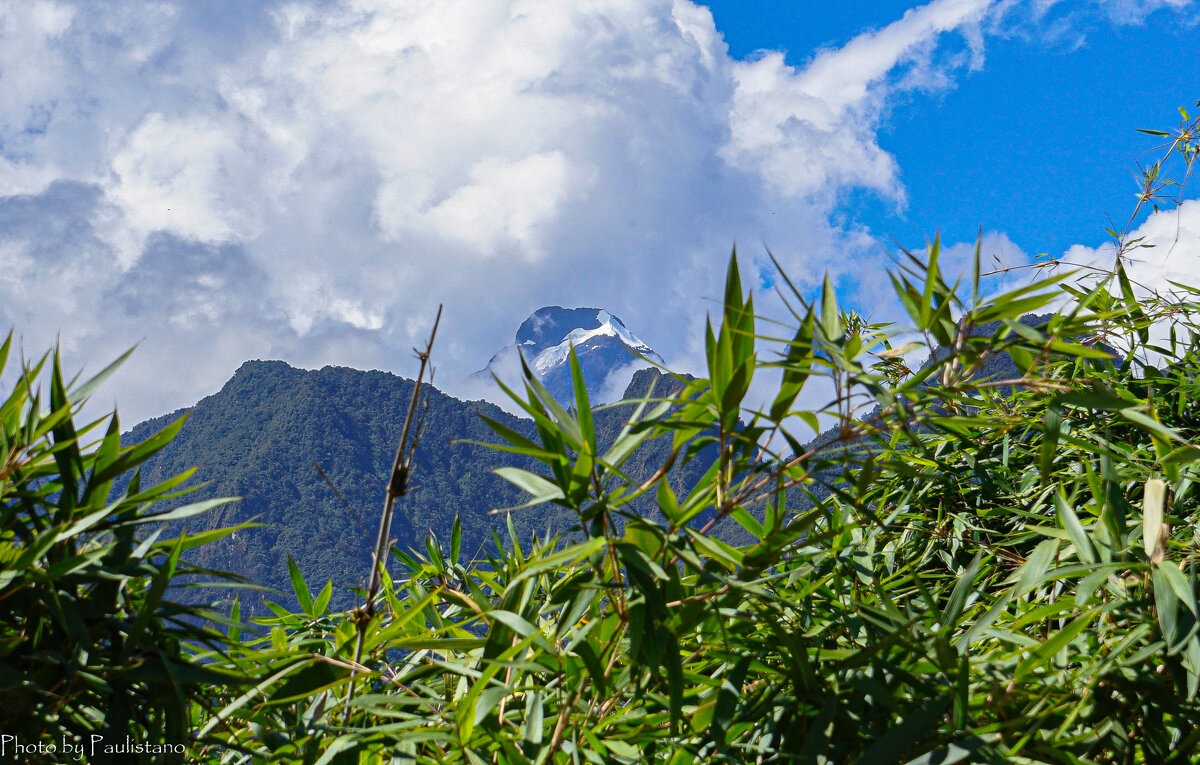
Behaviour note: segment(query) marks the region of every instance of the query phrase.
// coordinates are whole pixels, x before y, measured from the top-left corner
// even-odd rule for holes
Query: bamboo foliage
[[[448,548],[431,536],[424,551],[393,552],[407,574],[384,582],[380,619],[359,667],[344,617],[314,608],[266,621],[270,632],[247,644],[238,660],[263,669],[270,682],[231,701],[203,730],[213,751],[282,761],[553,762],[1145,762],[1188,761],[1197,743],[1200,641],[1190,524],[1196,427],[1178,416],[1196,394],[1195,341],[1173,347],[1170,364],[1152,368],[1093,339],[1113,318],[1084,305],[1029,326],[1017,320],[1049,299],[1060,277],[974,305],[960,303],[937,268],[936,242],[927,258],[896,279],[916,328],[953,349],[901,381],[871,363],[896,334],[846,314],[828,287],[817,305],[797,301],[799,322],[774,360],[757,360],[757,325],[731,257],[724,316],[708,334],[709,377],[688,381],[673,398],[646,397],[612,445],[598,442],[581,381],[572,407],[559,405],[530,373],[517,400],[538,426],[537,442],[496,427],[508,450],[534,457],[542,471],[502,470],[534,503],[553,502],[579,513],[578,535],[568,539],[505,540],[485,561],[462,561],[455,528]],[[719,449],[711,471],[683,497],[674,494],[662,471],[639,485],[621,472],[621,460],[646,438],[671,438],[680,461],[712,443]],[[837,423],[826,439],[776,457],[770,443],[802,443],[804,385],[821,375],[837,377],[838,399],[812,414]],[[785,366],[782,389],[765,412],[746,406],[753,373],[767,364]],[[1198,302],[1175,303],[1169,320],[1190,331]],[[628,509],[630,498],[655,495],[659,516],[644,517]],[[346,687],[356,672],[371,675],[370,689],[346,704]],[[718,531],[734,522],[755,541],[731,547]],[[1084,297],[1115,289],[1116,275],[1088,286]],[[866,389],[875,406],[857,411],[847,401]],[[1165,317],[1168,307],[1140,300],[1145,316]]]
[[[330,583],[313,593],[298,566],[289,566],[299,612],[271,603],[273,616],[244,622],[234,604],[221,642],[192,649],[194,666],[241,682],[211,678],[190,705],[191,758],[211,762],[566,763],[1187,763],[1200,748],[1200,606],[1197,599],[1196,469],[1200,463],[1200,289],[1180,285],[1168,296],[1137,288],[1127,276],[1132,221],[1114,236],[1116,257],[1110,270],[1038,272],[1028,283],[989,296],[978,246],[969,284],[948,277],[937,237],[920,253],[904,253],[891,281],[905,325],[877,325],[845,309],[830,278],[812,300],[781,275],[781,293],[794,319],[786,327],[757,316],[735,253],[730,257],[721,312],[705,329],[705,372],[668,395],[647,392],[611,443],[598,435],[578,359],[570,353],[574,401],[556,402],[530,370],[511,398],[534,421],[535,439],[490,421],[502,450],[530,458],[538,468],[498,471],[529,497],[503,514],[550,502],[576,514],[577,526],[563,538],[520,538],[513,531],[477,560],[464,556],[457,522],[445,542],[432,532],[422,550],[395,549],[360,611],[332,613]],[[5,510],[14,518],[67,524],[57,544],[92,534],[89,522],[110,517],[82,489],[137,461],[107,437],[93,452],[53,446],[73,442],[59,392],[46,417],[12,425],[52,439],[41,457],[40,511]],[[1171,160],[1189,171],[1197,143],[1195,124],[1187,115],[1146,182],[1141,204],[1158,204]],[[5,555],[4,591],[52,546],[32,527]],[[650,439],[668,440],[671,456],[647,480],[633,480],[623,466]],[[158,544],[157,569],[141,584],[153,604],[187,541]],[[672,468],[707,456],[712,466],[695,485],[677,491],[668,480]],[[154,615],[115,628],[126,643],[160,624]],[[766,368],[778,373],[777,389],[760,403],[750,392]],[[26,457],[7,435],[4,470],[26,470]],[[78,551],[49,562],[48,582],[82,561]],[[651,515],[634,511],[638,498],[654,498]],[[1031,320],[1065,295],[1068,305]]]
[[[179,421],[138,445],[122,447],[116,415],[77,427],[74,420],[90,392],[111,374],[124,357],[85,383],[66,379],[62,372],[57,351],[34,362],[19,360],[10,393],[0,404],[0,732],[12,737],[8,743],[53,743],[59,751],[24,753],[26,761],[60,762],[63,741],[78,747],[97,737],[114,741],[130,738],[151,745],[189,740],[191,718],[209,687],[240,684],[242,675],[212,663],[195,664],[192,648],[208,651],[223,644],[222,637],[205,625],[213,615],[203,609],[176,602],[169,585],[179,588],[197,575],[213,574],[191,567],[182,556],[187,550],[214,540],[245,526],[195,534],[169,535],[165,522],[182,522],[231,500],[219,499],[159,511],[153,503],[181,496],[186,474],[153,486],[143,486],[136,472],[121,496],[112,496],[113,478],[133,470],[169,442],[182,425]],[[4,373],[12,348],[12,333],[0,345],[0,374]],[[182,762],[182,755],[170,750],[167,759]]]

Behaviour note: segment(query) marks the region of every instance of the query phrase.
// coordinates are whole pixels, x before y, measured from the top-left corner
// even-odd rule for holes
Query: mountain
[[[589,392],[597,403],[618,400],[636,368],[649,366],[649,362],[663,364],[662,358],[647,344],[632,333],[620,319],[603,309],[550,306],[538,309],[521,324],[511,345],[505,346],[493,356],[485,368],[475,373],[472,377],[489,379],[493,374],[511,387],[521,381],[521,356],[551,393],[561,402],[573,401],[572,384],[568,359],[570,348],[574,346]]]
[[[269,587],[287,591],[287,556],[292,555],[314,588],[334,580],[337,607],[350,604],[348,587],[364,585],[387,477],[414,382],[385,372],[329,367],[314,371],[297,369],[279,361],[246,362],[220,390],[189,408],[136,425],[122,441],[138,443],[181,416],[188,417],[176,439],[142,467],[142,483],[160,481],[196,466],[198,472],[188,484],[203,486],[177,502],[236,495],[242,499],[188,522],[196,532],[253,520],[266,524],[193,551],[192,562],[212,568],[232,571]],[[463,441],[499,441],[478,415],[483,414],[528,437],[536,437],[532,422],[509,414],[486,401],[461,401],[431,388],[412,492],[399,502],[392,532],[400,549],[421,546],[428,531],[447,541],[455,513],[461,515],[464,555],[471,556],[493,540],[493,531],[506,538],[505,515],[490,512],[525,502],[524,495],[490,471],[506,464],[533,469],[532,461]],[[530,534],[570,534],[577,517],[552,504],[510,513],[520,539],[528,541]],[[647,442],[624,466],[632,477],[645,479],[666,460],[670,439]],[[631,405],[596,411],[597,430],[602,443],[614,439],[629,412]],[[629,395],[644,395],[652,380],[663,395],[679,383],[655,370],[642,370],[631,380]],[[704,455],[674,471],[671,481],[681,493],[701,476],[713,457]],[[242,592],[243,609],[251,613],[263,613],[262,593]],[[319,465],[345,500],[344,505],[313,465]],[[646,499],[638,512],[653,512],[652,499]]]
[[[180,417],[188,417],[177,437],[142,467],[142,482],[159,482],[194,467],[198,470],[188,485],[201,486],[178,503],[228,495],[242,498],[189,522],[193,532],[255,520],[264,524],[191,552],[196,564],[236,572],[259,584],[287,591],[287,555],[292,555],[313,587],[335,581],[335,607],[350,605],[349,587],[365,583],[386,480],[414,382],[385,372],[332,367],[315,370],[296,369],[280,361],[253,361],[245,363],[219,391],[189,408],[139,424],[123,437],[125,444],[142,441]],[[469,443],[498,441],[478,415],[482,414],[529,438],[536,437],[532,421],[511,415],[487,401],[462,401],[430,388],[423,437],[418,448],[413,490],[399,502],[392,533],[399,548],[420,547],[429,531],[446,540],[456,513],[462,518],[464,555],[471,556],[493,541],[495,531],[504,540],[509,517],[522,541],[534,533],[574,534],[577,518],[551,504],[505,514],[490,512],[522,503],[526,496],[491,472],[507,465],[537,469],[529,460]],[[517,334],[518,347],[529,348],[533,360],[544,359],[545,379],[555,382],[562,373],[563,338],[577,338],[594,384],[605,372],[598,362],[617,348],[647,348],[614,317],[601,310],[549,308],[534,313]],[[650,476],[668,457],[669,439],[647,441],[623,466],[635,482]],[[651,368],[636,371],[621,398],[644,397],[652,382],[659,396],[677,390],[680,382]],[[715,455],[712,446],[671,472],[670,481],[677,494],[684,495],[710,465]],[[601,445],[614,439],[634,404],[618,405],[594,411]],[[981,374],[1002,380],[1016,374],[1008,354],[997,354]],[[243,593],[243,609],[252,614],[264,612],[262,593]],[[729,542],[745,541],[734,523],[721,523],[716,532]],[[652,496],[644,496],[633,509],[644,516],[657,513]],[[808,499],[790,491],[787,504],[794,510],[808,506]],[[820,435],[809,446],[828,444],[837,436],[836,428]],[[319,465],[338,492],[324,482],[315,465]],[[1035,325],[1041,317],[1025,317],[1021,323]],[[812,486],[818,497],[829,490]]]

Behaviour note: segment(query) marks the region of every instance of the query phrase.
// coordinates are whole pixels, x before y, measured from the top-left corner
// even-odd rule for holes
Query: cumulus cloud
[[[730,123],[730,141],[720,152],[733,164],[752,171],[774,183],[785,195],[823,195],[847,186],[867,187],[899,201],[904,197],[894,160],[872,140],[862,140],[862,129],[873,127],[888,95],[897,89],[878,86],[902,64],[911,64],[897,84],[904,89],[945,87],[945,69],[931,66],[928,56],[941,33],[959,29],[971,46],[970,66],[977,67],[982,64],[982,43],[978,29],[990,4],[989,0],[947,0],[909,11],[899,20],[878,31],[861,34],[839,49],[821,51],[801,70],[787,66],[782,53],[770,52],[755,61],[738,63],[733,67],[736,81]]]
[[[845,190],[862,187],[902,206],[901,172],[874,135],[894,94],[947,88],[960,73],[983,65],[984,41],[999,6],[987,0],[935,0],[794,68],[778,52],[732,60],[707,8],[685,0],[597,0],[585,4],[519,0],[303,0],[256,3],[189,0],[25,0],[0,6],[0,324],[14,324],[31,350],[51,343],[60,331],[69,364],[98,366],[137,341],[141,348],[114,388],[128,420],[191,403],[216,388],[244,359],[274,357],[310,367],[331,363],[404,371],[439,302],[448,306],[437,352],[445,385],[480,367],[530,312],[545,304],[602,305],[618,315],[669,360],[686,368],[697,355],[706,296],[717,294],[730,243],[766,240],[799,282],[812,285],[823,269],[852,276],[885,257],[869,232],[833,215]]]
[[[1128,253],[1125,272],[1143,293],[1154,291],[1169,296],[1175,289],[1170,282],[1200,287],[1200,223],[1200,200],[1191,199],[1182,202],[1177,208],[1160,210],[1149,215],[1130,235],[1129,239],[1140,239],[1139,246]],[[1111,245],[1090,246],[1079,244],[1070,248],[1061,258],[1064,263],[1107,269],[1114,267],[1114,251]]]

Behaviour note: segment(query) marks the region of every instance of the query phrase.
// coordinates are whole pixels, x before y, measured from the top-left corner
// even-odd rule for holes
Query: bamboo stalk
[[[415,349],[420,365],[385,491],[385,497],[371,562],[371,569],[364,602],[353,618],[358,628],[351,680],[346,699],[345,722],[349,719],[356,688],[355,677],[363,667],[361,663],[366,632],[375,614],[375,601],[382,583],[384,564],[390,544],[390,533],[396,501],[407,493],[414,466],[413,457],[420,438],[420,429],[417,412],[427,370],[443,307],[439,305],[431,333],[423,351]]]

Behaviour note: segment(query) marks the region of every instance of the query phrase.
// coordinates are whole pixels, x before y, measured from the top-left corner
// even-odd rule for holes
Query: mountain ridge
[[[349,605],[349,588],[364,584],[386,480],[414,382],[390,373],[329,366],[316,370],[295,369],[283,361],[245,362],[219,390],[190,407],[137,424],[123,436],[123,443],[140,442],[181,416],[188,417],[176,438],[143,466],[143,482],[160,481],[196,466],[197,472],[187,485],[200,486],[178,503],[229,495],[242,498],[190,521],[193,532],[256,520],[267,527],[247,530],[194,551],[193,562],[212,569],[229,570],[271,588],[287,591],[287,556],[293,557],[313,586],[335,581],[335,605]],[[413,490],[398,503],[392,536],[400,549],[420,546],[428,532],[447,536],[456,512],[462,519],[464,553],[470,555],[494,542],[493,532],[505,537],[506,516],[491,511],[524,503],[525,495],[491,471],[501,465],[537,469],[532,460],[470,443],[498,441],[478,415],[483,414],[527,437],[537,438],[533,423],[486,401],[462,401],[430,387],[424,435],[417,449]],[[579,523],[576,514],[549,503],[510,514],[521,540],[533,534],[570,534]],[[631,476],[648,476],[665,461],[670,439],[661,439],[638,450],[624,466]],[[595,419],[601,443],[614,439],[633,404],[596,410]],[[643,395],[652,380],[662,394],[680,383],[654,370],[641,370],[629,384],[630,395]],[[703,458],[676,469],[672,482],[682,492],[704,472]],[[242,593],[243,610],[263,613],[262,593]],[[314,465],[319,465],[338,492],[327,486]],[[638,510],[652,513],[651,504]]]
[[[572,382],[568,361],[570,349],[574,348],[587,387],[598,403],[608,403],[619,398],[637,368],[663,364],[663,358],[643,340],[632,332],[621,319],[602,308],[586,307],[570,308],[554,305],[539,308],[523,321],[515,334],[513,343],[503,347],[493,355],[486,366],[472,375],[472,379],[487,379],[495,376],[510,387],[518,386],[522,373],[522,359],[557,400],[566,403],[572,399]]]

